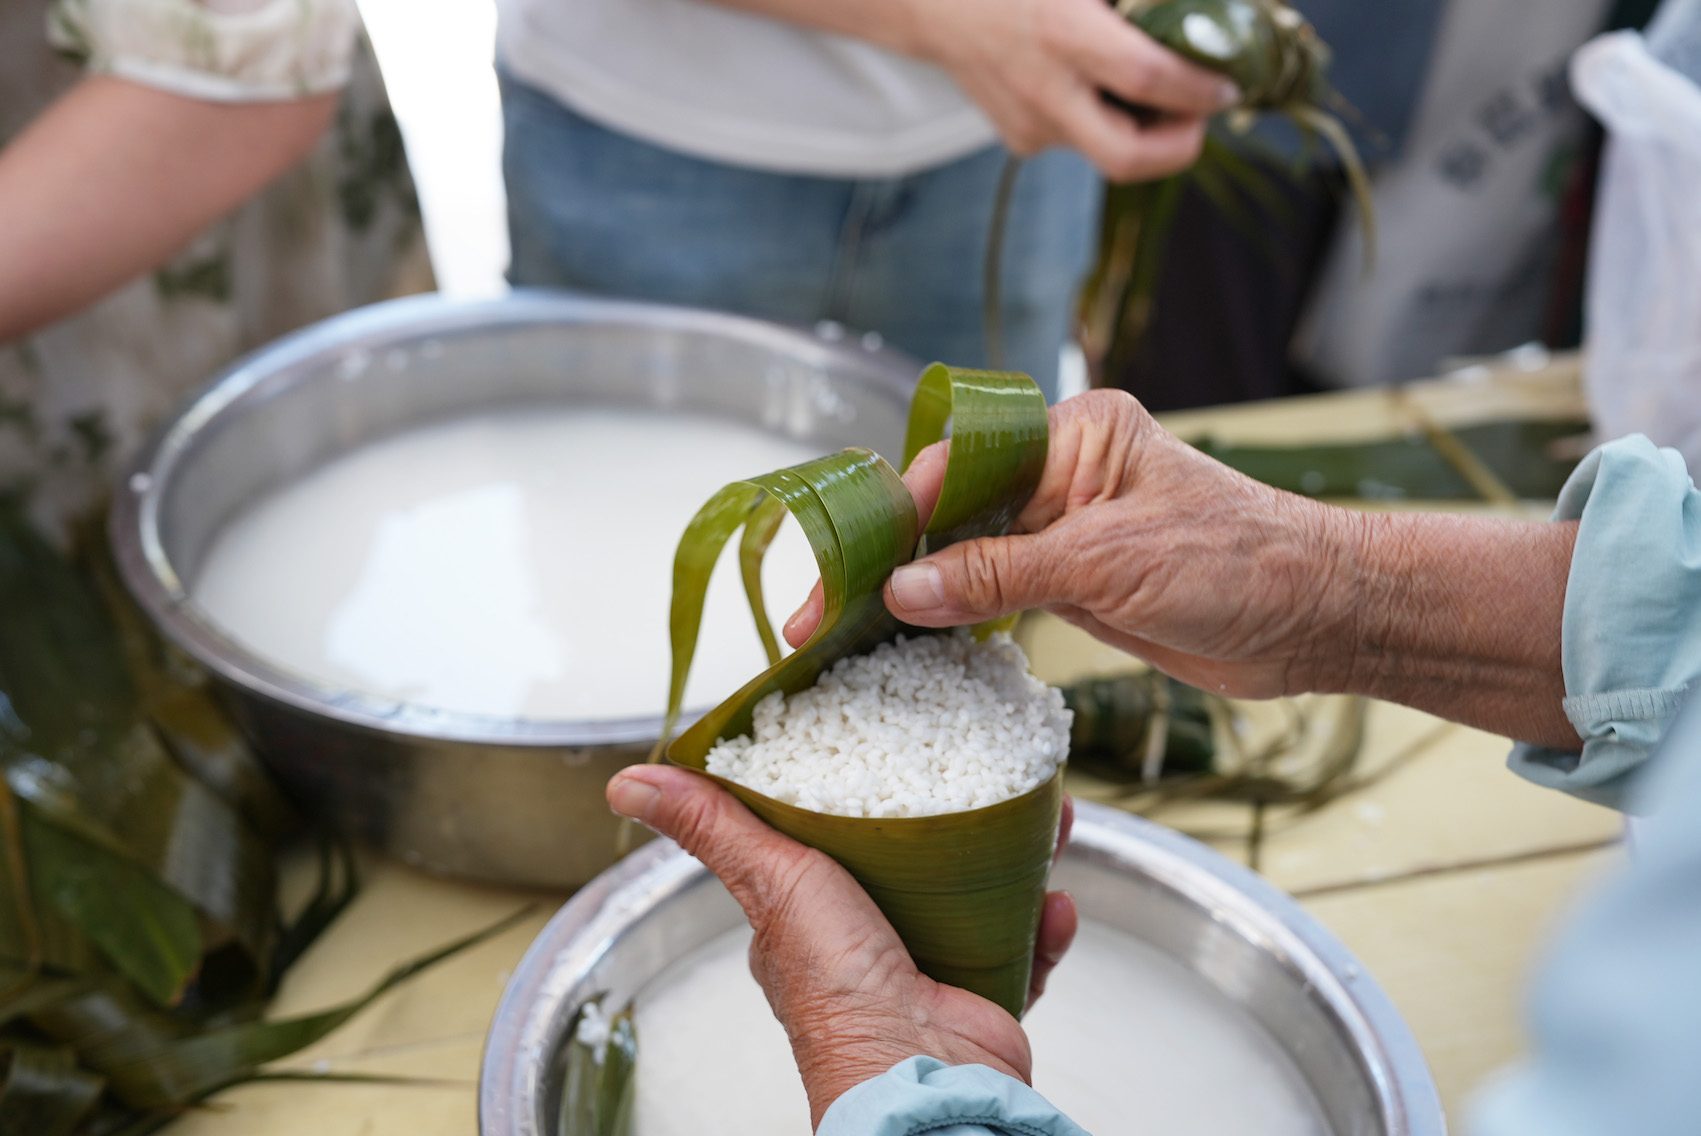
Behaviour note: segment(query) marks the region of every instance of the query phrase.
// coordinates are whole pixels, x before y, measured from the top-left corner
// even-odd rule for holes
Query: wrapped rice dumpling
[[[912,404],[905,463],[952,427],[950,457],[939,501],[923,535],[913,501],[896,470],[869,450],[849,450],[723,488],[689,525],[676,556],[671,631],[674,651],[667,735],[678,715],[710,571],[727,540],[742,526],[741,558],[747,591],[773,665],[665,747],[668,759],[715,777],[769,824],[844,864],[887,915],[924,974],[983,995],[1016,1015],[1023,1009],[1060,809],[1069,720],[1059,695],[1028,677],[1018,647],[996,633],[984,640],[905,627],[886,610],[880,590],[891,571],[923,550],[1006,531],[1038,485],[1049,441],[1044,397],[1027,376],[935,366],[925,371]],[[797,652],[781,660],[761,599],[758,567],[785,510],[800,522],[821,568],[825,608],[819,628]],[[792,772],[785,773],[784,749],[792,750]]]

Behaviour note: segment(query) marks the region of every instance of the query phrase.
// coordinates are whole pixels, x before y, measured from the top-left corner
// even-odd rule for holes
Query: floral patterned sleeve
[[[53,0],[48,13],[48,36],[55,47],[82,60],[90,71],[113,75],[190,97],[231,102],[302,98],[342,88],[347,82],[360,23],[354,0]]]

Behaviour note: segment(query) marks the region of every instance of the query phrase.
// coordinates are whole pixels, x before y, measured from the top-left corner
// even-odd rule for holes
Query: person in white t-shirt
[[[1031,156],[1015,183],[1002,280],[1007,363],[1052,386],[1076,290],[1094,243],[1103,174],[1119,181],[1153,178],[1188,166],[1200,149],[1205,119],[1235,98],[1233,86],[1156,45],[1096,0],[499,0],[498,50],[507,132],[505,164],[514,252],[512,281],[735,310],[800,324],[826,320],[877,336],[919,358],[983,366],[982,267],[993,202],[1006,150]],[[1157,112],[1137,118],[1110,105],[1106,93]]]
[[[1203,117],[1229,99],[1222,80],[1157,47],[1096,0],[766,0],[732,5],[691,0],[499,0],[516,280],[728,309],[804,323],[832,319],[916,354],[969,365],[981,360],[980,260],[1005,138],[1018,153],[1069,144],[1114,177],[1152,177],[1190,163],[1201,142]],[[90,56],[99,76],[69,92],[0,155],[0,342],[62,318],[161,263],[311,150],[331,119],[359,23],[353,0],[61,0],[38,4],[61,47]],[[1005,318],[1011,361],[1049,382],[1096,220],[1097,178],[1080,156],[1055,150],[1031,161],[1017,182],[1005,277]],[[1140,120],[1109,107],[1100,92],[1169,112]],[[322,210],[297,218],[317,232]]]

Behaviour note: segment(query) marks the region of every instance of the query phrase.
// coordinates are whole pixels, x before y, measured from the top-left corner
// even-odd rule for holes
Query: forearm
[[[1368,695],[1411,706],[1524,741],[1561,749],[1579,749],[1582,742],[1564,712],[1565,682],[1561,660],[1561,632],[1566,588],[1577,530],[1576,523],[1515,522],[1453,515],[1387,514],[1354,516],[1342,523],[1349,533],[1353,568],[1341,576],[1351,613],[1341,624],[1350,642],[1328,645],[1316,687]]]
[[[96,76],[77,85],[0,153],[0,343],[72,313],[167,259],[193,236],[281,174],[309,151],[335,110],[336,94],[289,102],[222,104],[183,97],[117,78]]]
[[[923,58],[930,56],[929,23],[921,11],[923,4],[961,4],[965,0],[844,0],[834,3],[823,0],[715,0],[723,5],[806,27],[861,39],[900,53]]]

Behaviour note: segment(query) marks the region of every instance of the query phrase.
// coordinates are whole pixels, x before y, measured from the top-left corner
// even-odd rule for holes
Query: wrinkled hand
[[[1126,22],[1103,0],[913,0],[918,53],[942,65],[993,121],[1010,150],[1023,156],[1057,144],[1076,147],[1111,181],[1146,180],[1174,173],[1192,164],[1200,152],[1206,120],[1239,99],[1233,83],[1165,49]],[[1160,113],[1140,119],[1105,103],[1104,92]]]
[[[832,859],[773,830],[708,778],[683,769],[652,765],[627,768],[610,781],[607,796],[612,809],[671,837],[718,875],[744,910],[754,930],[749,962],[777,1018],[785,1026],[809,1097],[814,1125],[839,1094],[911,1056],[928,1055],[950,1064],[984,1064],[1028,1082],[1032,1061],[1026,1037],[1017,1021],[997,1005],[961,989],[939,984],[919,973],[890,924],[853,878]],[[1072,899],[1056,892],[1046,898],[1029,1002],[1074,937],[1077,919]],[[1066,802],[1058,847],[1065,841],[1072,813]]]
[[[969,624],[1031,608],[1044,608],[1185,682],[1231,696],[1260,698],[1329,687],[1344,656],[1338,645],[1356,643],[1354,590],[1360,515],[1264,486],[1201,454],[1162,429],[1130,395],[1100,390],[1067,401],[1051,409],[1049,452],[1041,483],[1008,537],[963,541],[897,570],[885,586],[887,608],[909,624],[932,627]],[[943,478],[948,442],[920,453],[905,476],[923,518],[930,515]],[[785,627],[787,641],[800,645],[820,622],[818,589]]]

